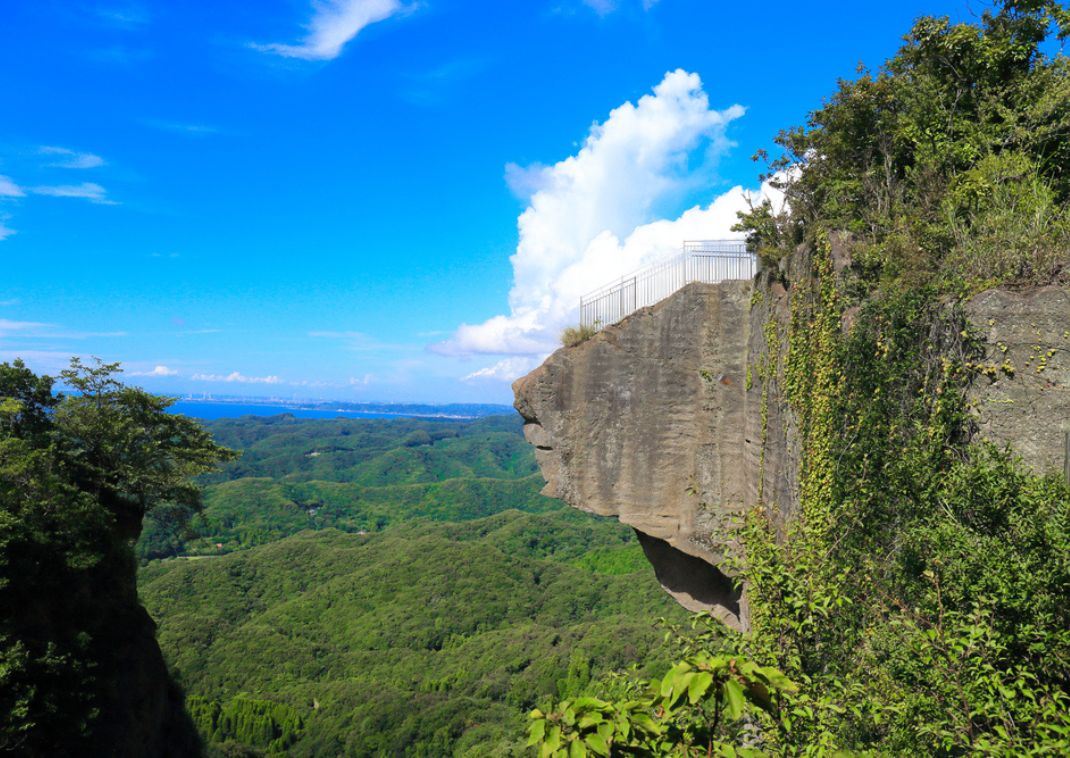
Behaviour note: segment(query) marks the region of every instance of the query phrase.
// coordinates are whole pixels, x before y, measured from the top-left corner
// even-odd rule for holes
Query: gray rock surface
[[[1054,285],[1038,289],[1018,291],[993,289],[976,296],[966,305],[967,319],[985,338],[987,343],[985,361],[990,376],[976,380],[968,397],[976,413],[979,436],[1001,445],[1009,444],[1028,466],[1041,473],[1063,470],[1065,460],[1064,435],[1070,428],[1070,290]]]
[[[664,589],[690,610],[709,610],[732,626],[746,627],[746,601],[732,587],[726,557],[732,546],[734,525],[745,510],[761,501],[781,526],[798,507],[799,448],[793,415],[780,387],[790,315],[789,292],[772,277],[759,277],[757,296],[752,282],[689,285],[661,303],[641,310],[574,347],[558,350],[540,367],[513,385],[517,407],[547,483],[544,492],[588,512],[615,517],[634,527]],[[990,290],[966,303],[967,318],[987,339],[986,365],[997,369],[971,388],[969,399],[976,409],[979,436],[1001,444],[1010,444],[1037,472],[1063,468],[1063,433],[1070,428],[1070,291],[1055,286],[1027,291]],[[844,330],[850,330],[857,308],[844,316]],[[802,268],[792,272],[795,277],[809,276]],[[1014,371],[998,370],[1004,362]]]
[[[732,536],[731,524],[755,495],[749,482],[756,457],[746,449],[746,383],[752,283],[736,281],[716,285],[692,284],[661,303],[641,310],[576,347],[558,350],[543,365],[514,384],[517,408],[526,421],[525,435],[532,444],[547,484],[545,492],[585,511],[612,516],[685,555],[696,557],[723,571],[725,553]],[[737,624],[738,598],[689,591],[688,607],[716,609]],[[674,573],[668,563],[663,561],[663,572]]]

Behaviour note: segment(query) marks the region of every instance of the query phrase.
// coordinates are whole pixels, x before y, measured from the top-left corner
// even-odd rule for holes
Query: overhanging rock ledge
[[[709,610],[735,628],[744,623],[739,594],[733,589],[725,559],[732,535],[732,522],[756,499],[757,453],[748,438],[748,403],[747,354],[752,332],[751,281],[732,281],[719,284],[691,284],[655,306],[641,310],[577,346],[558,350],[541,366],[513,385],[517,409],[525,420],[525,437],[535,446],[538,463],[547,482],[544,492],[588,512],[615,517],[635,528],[663,586],[689,610]]]
[[[584,511],[618,518],[635,529],[663,587],[688,609],[709,611],[737,629],[747,627],[746,602],[730,581],[734,526],[745,511],[760,502],[779,527],[798,509],[799,450],[794,420],[780,387],[790,315],[789,292],[775,276],[759,275],[756,285],[748,280],[688,285],[660,303],[640,310],[576,346],[558,350],[537,369],[514,383],[515,403],[547,484],[544,492]],[[968,324],[987,342],[986,362],[1015,368],[979,376],[968,392],[979,438],[1010,446],[1030,468],[1041,473],[1063,470],[1067,453],[1063,443],[1070,422],[1070,289],[1053,286],[1020,291],[995,289],[978,294],[964,305]]]

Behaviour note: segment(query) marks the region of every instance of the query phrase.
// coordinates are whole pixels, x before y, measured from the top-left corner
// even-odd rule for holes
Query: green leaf
[[[585,744],[579,740],[575,740],[570,743],[568,754],[569,758],[586,758],[587,754]]]
[[[581,697],[571,701],[571,707],[577,711],[593,709],[604,710],[608,707],[608,703],[595,697]]]
[[[656,734],[660,733],[660,727],[651,717],[645,714],[635,714],[631,720],[632,725],[652,734]]]
[[[545,735],[546,721],[542,720],[538,720],[529,726],[529,738],[526,746],[533,746],[541,742]]]
[[[596,755],[610,757],[610,750],[606,741],[598,733],[591,733],[584,738],[587,745]]]
[[[604,722],[598,726],[596,732],[600,738],[608,744],[612,741],[614,730],[614,725],[610,722]],[[622,735],[626,736],[628,732],[627,723],[622,731]]]
[[[744,704],[744,695],[743,690],[737,681],[730,679],[723,684],[724,699],[726,710],[726,715],[733,720],[738,719],[742,715]]]
[[[692,677],[688,686],[688,697],[690,704],[694,705],[704,696],[712,683],[713,679],[712,674],[705,672],[701,672],[696,674]]]
[[[551,752],[557,749],[561,743],[561,728],[557,725],[553,725],[550,729],[543,745]]]
[[[578,723],[578,728],[581,730],[585,730],[593,726],[601,723],[604,719],[602,715],[596,712],[597,713],[588,713],[581,717]]]

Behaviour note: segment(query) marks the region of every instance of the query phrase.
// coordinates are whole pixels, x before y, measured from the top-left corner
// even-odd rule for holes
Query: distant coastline
[[[492,404],[454,404],[356,403],[340,401],[289,401],[273,398],[226,397],[195,398],[186,396],[177,399],[169,412],[206,420],[247,416],[270,416],[288,413],[299,418],[323,419],[344,418],[390,418],[394,417],[466,420],[495,415],[509,415],[515,412],[511,406]]]

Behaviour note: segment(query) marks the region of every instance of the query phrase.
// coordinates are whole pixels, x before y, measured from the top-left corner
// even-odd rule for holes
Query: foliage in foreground
[[[152,624],[137,603],[131,542],[137,536],[143,515],[157,507],[197,508],[200,491],[190,479],[229,457],[194,421],[165,413],[170,402],[117,382],[114,365],[85,366],[75,359],[61,377],[76,394],[55,395],[51,377],[35,375],[20,362],[0,364],[0,749],[21,754],[88,754],[104,751],[127,754],[151,729],[170,730],[168,751],[196,751],[196,738],[192,730],[183,731],[180,695],[173,693],[152,634]],[[140,710],[153,704],[137,701],[146,692],[154,692],[159,712],[149,715]]]
[[[592,696],[561,701],[549,714],[537,709],[531,711],[528,746],[538,746],[539,758],[582,758],[593,756],[703,755],[747,758],[761,754],[756,748],[735,747],[746,740],[746,730],[763,717],[768,725],[777,723],[782,696],[798,688],[775,668],[761,667],[741,656],[713,655],[700,651],[675,664],[662,679],[649,682],[646,692],[633,692],[628,700],[606,701]]]

